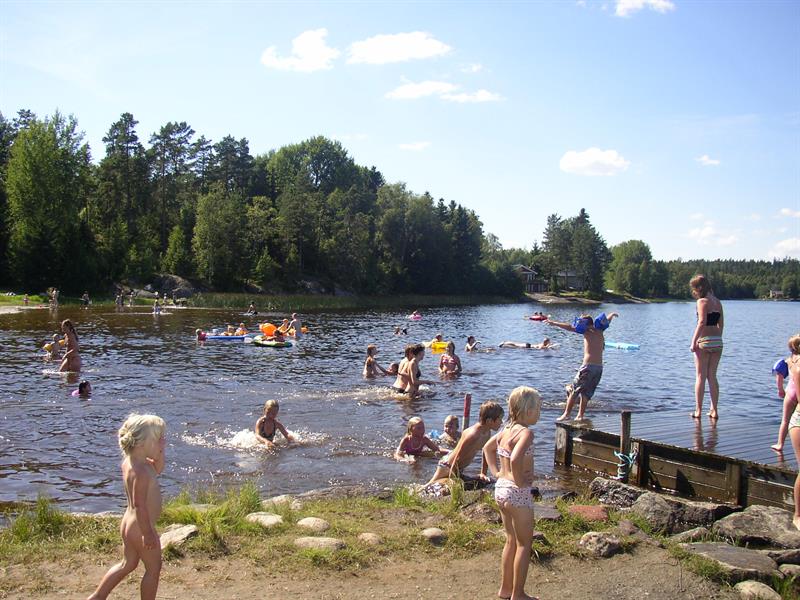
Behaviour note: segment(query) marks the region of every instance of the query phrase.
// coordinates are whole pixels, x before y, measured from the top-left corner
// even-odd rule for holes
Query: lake
[[[44,493],[69,510],[102,511],[123,508],[116,431],[126,416],[133,411],[159,413],[168,423],[167,466],[161,480],[166,496],[184,489],[223,489],[253,480],[265,496],[343,484],[393,485],[428,480],[436,465],[432,459],[411,466],[391,459],[410,415],[421,415],[428,429],[440,429],[447,414],[461,415],[464,393],[472,393],[473,423],[483,400],[505,401],[511,389],[521,384],[538,388],[544,397],[542,416],[536,427],[536,469],[542,488],[559,486],[559,474],[553,472],[553,421],[563,409],[564,385],[570,382],[582,358],[582,337],[524,318],[537,309],[569,322],[579,311],[573,307],[549,307],[528,303],[424,309],[422,321],[410,322],[405,311],[322,312],[302,315],[311,332],[292,348],[264,348],[242,343],[211,342],[199,347],[192,332],[244,321],[250,328],[265,320],[279,323],[282,315],[245,316],[231,311],[184,309],[154,317],[143,307],[123,308],[103,307],[32,310],[0,316],[0,502],[27,500]],[[604,377],[587,412],[588,416],[634,410],[634,419],[657,419],[659,411],[692,411],[694,370],[689,344],[695,323],[694,302],[644,305],[603,305],[599,311],[621,313],[606,333],[606,340],[640,344],[639,351],[606,349]],[[779,302],[725,302],[725,349],[720,369],[720,419],[758,420],[779,426],[781,409],[770,368],[776,360],[788,355],[786,340],[800,329],[800,304]],[[429,340],[438,332],[455,341],[465,372],[459,379],[433,385],[423,398],[409,403],[390,393],[391,378],[365,382],[361,376],[367,343],[377,343],[382,366],[400,359],[406,343]],[[58,366],[42,361],[40,349],[66,317],[72,319],[79,333],[84,370],[80,378],[90,380],[95,391],[88,401],[70,395],[77,385],[56,372]],[[252,428],[267,398],[281,401],[279,420],[301,438],[301,443],[270,452],[254,445]],[[560,346],[553,352],[496,348],[501,341],[539,342],[546,335]],[[496,349],[472,354],[462,352],[469,333]],[[421,365],[424,378],[436,379],[437,355],[427,354]],[[394,336],[396,325],[408,326],[408,336]]]

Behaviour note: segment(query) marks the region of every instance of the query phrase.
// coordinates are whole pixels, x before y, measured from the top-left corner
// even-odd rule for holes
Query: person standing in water
[[[59,369],[60,372],[80,372],[82,364],[79,352],[79,346],[77,333],[73,325],[69,319],[66,319],[61,323],[62,331],[65,335],[65,354]]]
[[[292,313],[292,319],[289,325],[289,329],[294,329],[294,336],[297,341],[302,337],[302,323],[300,319],[296,313]]]
[[[704,275],[698,274],[690,280],[691,294],[697,301],[696,306],[697,324],[692,339],[690,349],[694,355],[696,371],[695,392],[695,410],[690,414],[694,418],[700,418],[703,408],[703,401],[707,381],[711,405],[707,416],[715,421],[718,417],[719,385],[717,379],[717,371],[723,348],[722,336],[724,324],[723,309],[721,303],[714,294],[710,283]]]

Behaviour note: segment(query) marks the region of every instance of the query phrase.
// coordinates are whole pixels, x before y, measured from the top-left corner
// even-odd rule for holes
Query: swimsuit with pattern
[[[521,487],[517,486],[513,480],[502,478],[498,478],[495,487],[495,499],[499,505],[507,504],[513,507],[521,507],[533,509],[533,500],[531,492],[532,486],[525,486]],[[511,451],[502,446],[498,443],[497,453],[500,457],[511,458]],[[532,443],[525,451],[525,456],[533,456],[534,451]],[[512,439],[520,435],[516,434]]]

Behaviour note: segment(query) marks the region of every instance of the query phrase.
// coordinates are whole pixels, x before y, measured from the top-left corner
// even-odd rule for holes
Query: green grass
[[[9,296],[4,292],[0,292],[0,306],[24,306],[24,294],[17,294]],[[48,300],[45,296],[33,295],[29,295],[29,306],[35,306],[39,304],[47,304]]]

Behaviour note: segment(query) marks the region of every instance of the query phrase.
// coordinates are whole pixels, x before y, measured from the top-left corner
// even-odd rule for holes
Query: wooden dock
[[[793,487],[797,471],[795,456],[788,435],[782,455],[769,448],[777,436],[777,425],[736,420],[713,422],[706,417],[694,421],[686,412],[679,413],[632,413],[628,454],[633,458],[628,479],[629,483],[661,491],[669,491],[688,497],[742,505],[757,504],[777,506],[794,510]],[[617,414],[597,416],[588,421],[556,423],[555,465],[584,469],[612,476],[617,475],[619,459],[613,452],[620,451],[621,417]]]

